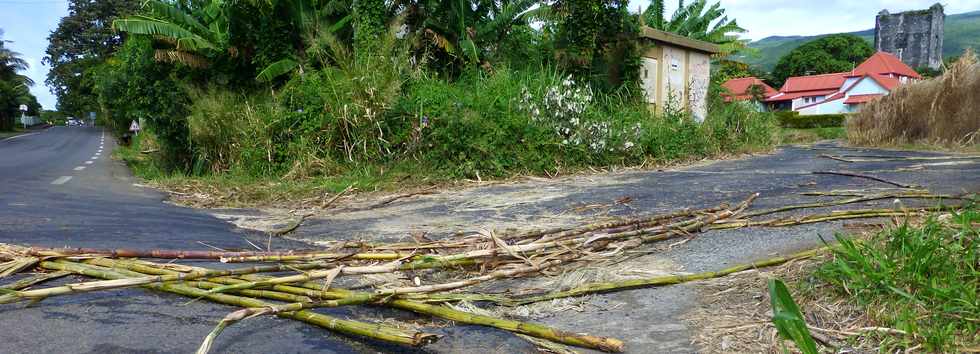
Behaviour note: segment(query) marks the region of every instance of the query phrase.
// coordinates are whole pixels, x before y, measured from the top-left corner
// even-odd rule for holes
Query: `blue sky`
[[[11,49],[21,53],[23,58],[31,65],[30,69],[26,74],[37,83],[31,90],[45,109],[55,109],[56,99],[44,84],[48,68],[41,63],[47,44],[47,35],[56,28],[61,17],[67,15],[67,0],[0,0],[0,27],[4,32],[3,39],[13,41],[7,44]]]
[[[894,12],[906,10],[928,8],[936,0],[858,0],[785,1],[759,0],[722,0],[722,6],[726,8],[729,16],[737,19],[740,25],[750,31],[745,36],[751,39],[759,39],[773,35],[809,35],[862,30],[874,27],[874,17],[882,8]],[[46,109],[54,109],[56,100],[43,83],[48,69],[41,64],[48,34],[57,27],[58,21],[67,14],[67,0],[0,0],[0,27],[5,31],[4,38],[15,42],[9,45],[30,63],[32,69],[26,74],[39,83],[31,89]],[[946,7],[946,14],[952,14],[980,10],[980,0],[948,0],[942,2]],[[631,9],[649,6],[649,0],[631,0]],[[668,14],[676,8],[676,1],[668,0]]]

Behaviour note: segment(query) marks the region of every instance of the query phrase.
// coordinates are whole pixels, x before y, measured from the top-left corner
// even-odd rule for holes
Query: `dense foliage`
[[[90,71],[105,61],[122,44],[123,38],[110,27],[111,22],[118,17],[134,13],[139,6],[140,1],[126,0],[68,0],[68,15],[62,18],[58,26],[48,37],[49,42],[43,62],[50,67],[47,77],[46,83],[58,99],[59,110],[73,116],[85,116],[84,112],[97,111],[92,90],[94,83],[91,79]]]
[[[780,59],[772,73],[773,84],[780,87],[789,77],[850,71],[873,54],[875,50],[865,41],[859,37],[847,34],[839,34],[824,37],[802,45],[791,51]]]
[[[641,16],[627,12],[627,1],[437,0],[275,1],[212,1],[178,2],[146,0],[136,14],[113,20],[113,26],[127,37],[124,45],[86,75],[106,122],[122,135],[131,120],[143,120],[145,130],[138,142],[148,144],[155,170],[185,173],[297,179],[343,174],[356,170],[386,170],[406,168],[446,178],[507,176],[516,173],[551,173],[557,170],[675,160],[767,146],[772,143],[773,119],[746,106],[713,100],[706,124],[697,124],[682,112],[652,113],[640,98],[637,82],[640,45],[637,36]],[[728,32],[733,26],[715,7],[689,14],[686,28],[692,31]]]

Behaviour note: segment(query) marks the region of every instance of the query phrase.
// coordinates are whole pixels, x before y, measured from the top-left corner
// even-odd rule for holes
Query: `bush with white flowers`
[[[540,97],[536,97],[528,88],[523,88],[520,107],[531,116],[533,121],[549,126],[561,139],[562,146],[583,146],[595,153],[620,150],[626,151],[634,149],[641,130],[639,122],[629,129],[624,129],[610,121],[616,117],[605,117],[601,119],[589,119],[587,112],[595,105],[593,90],[587,84],[576,84],[570,75],[556,85],[549,86]]]

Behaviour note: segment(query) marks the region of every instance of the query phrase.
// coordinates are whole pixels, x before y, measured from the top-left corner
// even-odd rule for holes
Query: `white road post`
[[[27,128],[27,122],[25,118],[28,107],[27,105],[21,104],[19,107],[22,113],[21,122],[24,127],[25,131]]]

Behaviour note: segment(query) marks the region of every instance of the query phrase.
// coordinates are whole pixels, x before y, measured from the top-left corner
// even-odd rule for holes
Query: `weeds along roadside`
[[[327,67],[293,78],[278,91],[237,93],[215,88],[191,90],[187,122],[194,165],[189,172],[168,171],[154,153],[121,153],[139,176],[166,185],[194,181],[220,187],[248,187],[267,190],[240,200],[267,200],[287,192],[300,197],[316,193],[340,191],[352,184],[363,190],[415,183],[448,182],[461,179],[494,179],[526,174],[543,175],[564,174],[586,169],[684,161],[726,154],[769,149],[775,143],[773,119],[742,105],[711,99],[708,120],[700,125],[681,113],[654,114],[627,92],[599,93],[552,69],[518,70],[499,68],[492,73],[472,72],[452,81],[402,69],[385,73],[371,68],[378,65]],[[160,142],[151,131],[130,148],[134,151],[160,151]]]
[[[980,209],[974,201],[955,212],[937,212],[924,216],[895,219],[895,224],[879,231],[860,226],[838,237],[841,242],[815,257],[770,268],[733,274],[728,277],[704,282],[699,289],[701,306],[686,317],[690,327],[700,329],[694,335],[694,341],[702,352],[746,352],[766,348],[778,351],[806,338],[799,335],[777,336],[777,324],[773,322],[772,284],[775,279],[784,280],[792,296],[776,296],[781,304],[794,300],[802,312],[801,321],[821,352],[972,352],[980,346],[976,317],[979,307],[977,289],[980,279],[978,268],[980,244]],[[784,314],[780,319],[784,328],[788,318]],[[795,326],[798,334],[805,331],[799,326]],[[802,347],[797,345],[793,352],[800,351]]]

